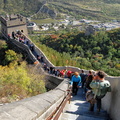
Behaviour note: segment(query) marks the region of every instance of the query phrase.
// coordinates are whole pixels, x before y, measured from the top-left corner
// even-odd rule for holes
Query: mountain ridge
[[[77,19],[91,19],[104,21],[117,20],[115,19],[120,20],[120,1],[118,0],[80,0],[45,0],[47,1],[41,0],[20,0],[0,0],[0,13],[3,14],[7,14],[18,13],[24,16],[29,17],[32,15],[36,14],[39,11],[39,13],[36,18],[36,16],[34,17],[33,15],[33,19],[45,18],[49,18],[50,17],[55,18],[57,14],[56,13],[60,14],[64,13],[64,14],[72,16],[76,18]],[[41,12],[39,10],[40,8],[43,4],[45,4]],[[39,17],[42,16],[44,17]],[[49,14],[48,12],[49,10]]]

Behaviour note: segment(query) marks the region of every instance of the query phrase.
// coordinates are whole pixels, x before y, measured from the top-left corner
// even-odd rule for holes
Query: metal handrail
[[[67,91],[68,92],[66,96],[65,96],[63,100],[57,108],[56,106],[56,108],[46,120],[58,120],[61,114],[62,113],[65,106],[67,102],[68,101],[70,105],[71,95],[72,92],[70,87]]]

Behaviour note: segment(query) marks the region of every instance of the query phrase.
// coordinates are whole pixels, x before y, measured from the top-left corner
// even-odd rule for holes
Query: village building
[[[108,31],[113,29],[117,29],[120,28],[120,23],[118,22],[113,22],[111,23],[103,23],[95,24],[91,24],[86,27],[85,35],[87,36],[93,34],[95,34],[95,32],[100,31]]]
[[[95,34],[95,30],[94,26],[90,25],[86,28],[85,35],[87,36],[93,34]]]
[[[28,31],[31,31],[40,30],[38,26],[37,27],[36,23],[32,22],[29,22],[27,25]]]

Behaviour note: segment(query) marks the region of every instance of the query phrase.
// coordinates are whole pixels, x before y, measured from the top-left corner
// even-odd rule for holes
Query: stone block
[[[13,109],[12,109],[9,111],[7,113],[14,118],[16,119],[14,120],[30,120],[34,118],[36,118],[37,114],[24,106],[20,105],[18,106],[17,106]],[[3,118],[2,120],[4,120]]]
[[[0,120],[15,120],[15,118],[11,116],[11,115],[6,112],[2,111],[4,112],[0,114]]]

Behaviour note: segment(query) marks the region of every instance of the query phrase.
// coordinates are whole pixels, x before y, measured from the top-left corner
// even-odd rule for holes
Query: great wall
[[[55,109],[59,108],[58,107],[61,103],[66,97],[68,93],[69,80],[65,78],[56,77],[45,73],[49,82],[49,84],[45,85],[51,90],[43,94],[42,94],[28,98],[15,102],[1,106],[0,107],[0,120],[47,120],[47,119]],[[107,112],[110,116],[112,120],[119,120],[120,118],[120,113],[119,115],[120,107],[120,77],[107,76],[109,77],[105,78],[111,83],[112,91],[111,93],[107,93],[107,95],[103,98],[102,103],[102,108],[107,111]],[[36,56],[36,54],[44,56],[43,57],[44,61],[47,65],[47,66],[51,67],[51,66],[56,68],[57,69],[64,69],[81,72],[81,69],[76,67],[70,66],[65,66],[59,67],[61,66],[55,66],[50,62],[42,51],[33,43],[33,44],[35,47],[35,53],[32,53],[27,45],[21,43],[13,39],[9,39],[9,42],[18,48],[26,52],[28,56],[32,63],[36,62],[37,61]],[[40,63],[38,63],[35,67],[44,72],[42,68],[41,67]],[[104,120],[102,119],[93,119],[96,120]],[[33,42],[28,38],[31,43]],[[86,73],[89,73],[87,72],[89,71],[85,70]],[[2,33],[6,38],[5,34]],[[58,120],[56,119],[52,118],[54,119],[52,120]]]

